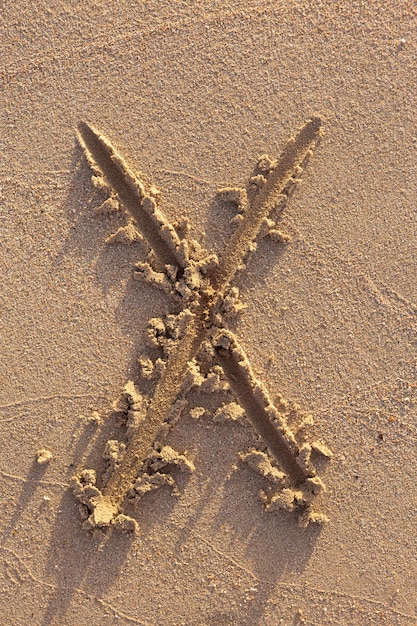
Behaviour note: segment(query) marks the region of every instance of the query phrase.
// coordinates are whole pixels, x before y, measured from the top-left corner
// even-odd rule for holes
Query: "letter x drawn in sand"
[[[231,285],[236,273],[244,268],[244,260],[256,247],[257,238],[268,235],[280,245],[288,241],[287,236],[278,230],[272,217],[281,211],[321,135],[321,120],[316,116],[308,120],[295,136],[289,140],[277,162],[266,156],[261,157],[246,189],[230,187],[219,190],[220,198],[236,205],[235,228],[221,256],[209,254],[189,236],[186,223],[171,225],[160,209],[159,192],[153,185],[147,187],[131,170],[109,141],[93,127],[85,123],[79,125],[78,140],[93,171],[93,181],[111,191],[107,205],[124,207],[130,217],[129,224],[107,239],[111,242],[133,236],[146,241],[149,247],[147,261],[135,264],[135,277],[152,283],[171,294],[177,311],[163,319],[150,319],[148,330],[150,344],[159,350],[161,357],[152,360],[147,354],[140,357],[142,376],[153,383],[153,392],[148,398],[140,393],[134,380],[128,382],[114,407],[127,421],[127,442],[108,440],[104,454],[108,467],[98,488],[95,470],[87,469],[78,472],[72,479],[73,492],[83,506],[86,527],[103,529],[113,526],[132,531],[139,529],[136,520],[122,513],[126,500],[136,500],[164,483],[177,488],[168,470],[175,465],[191,473],[195,463],[163,443],[164,436],[187,405],[185,397],[189,389],[228,392],[231,401],[223,404],[215,414],[218,419],[248,419],[262,442],[263,449],[251,448],[239,457],[265,478],[271,487],[260,493],[266,510],[286,510],[295,514],[301,525],[324,522],[326,517],[312,508],[315,498],[324,488],[313,463],[315,456],[331,457],[331,451],[321,442],[307,443],[305,436],[306,426],[313,422],[310,415],[290,431],[286,417],[299,409],[279,395],[274,405],[263,383],[256,378],[248,359],[234,334],[226,326],[227,318],[243,309],[237,288]],[[191,410],[191,416],[198,417],[205,409],[198,407]]]

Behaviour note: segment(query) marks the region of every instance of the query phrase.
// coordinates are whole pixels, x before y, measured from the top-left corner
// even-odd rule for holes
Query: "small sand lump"
[[[45,449],[41,449],[37,451],[36,456],[37,464],[42,466],[48,464],[52,458],[52,454],[49,450]]]

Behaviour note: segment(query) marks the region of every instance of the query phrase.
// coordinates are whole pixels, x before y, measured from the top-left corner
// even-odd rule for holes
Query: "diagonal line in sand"
[[[182,387],[188,364],[198,353],[203,342],[208,339],[212,342],[217,359],[223,369],[232,389],[245,410],[256,431],[263,439],[275,461],[287,472],[289,484],[296,488],[314,479],[315,471],[307,460],[301,461],[300,451],[262,384],[257,381],[243,350],[232,333],[220,327],[218,320],[214,321],[214,311],[218,311],[232,280],[244,261],[269,214],[279,202],[288,184],[306,162],[321,135],[321,119],[314,117],[307,121],[295,137],[289,140],[278,162],[271,170],[263,184],[246,207],[241,220],[219,260],[195,258],[190,253],[186,240],[181,240],[174,228],[160,211],[154,198],[146,194],[143,184],[130,169],[108,140],[95,129],[84,122],[79,125],[78,139],[92,168],[117,195],[119,200],[131,215],[168,275],[189,285],[194,280],[198,286],[188,291],[183,298],[184,304],[185,327],[176,347],[169,356],[164,370],[149,404],[145,420],[137,428],[118,467],[113,473],[101,496],[94,518],[97,525],[107,525],[117,518],[127,493],[135,480]]]

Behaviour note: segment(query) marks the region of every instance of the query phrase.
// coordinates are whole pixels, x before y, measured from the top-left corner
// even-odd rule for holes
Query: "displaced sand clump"
[[[38,465],[43,466],[49,464],[53,456],[51,452],[49,450],[45,449],[41,449],[37,451],[36,456],[36,461]]]
[[[108,499],[103,494],[96,486],[96,472],[91,469],[86,469],[71,479],[71,484],[74,495],[81,505],[81,513],[84,520],[83,526],[90,530],[104,530],[111,527],[127,532],[137,534],[139,530],[139,525],[135,519],[119,513],[118,508]]]

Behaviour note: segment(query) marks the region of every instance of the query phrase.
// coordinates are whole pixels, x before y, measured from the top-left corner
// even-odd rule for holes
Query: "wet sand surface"
[[[3,6],[1,92],[2,169],[0,180],[2,288],[1,349],[1,450],[0,607],[6,623],[54,625],[120,624],[173,625],[378,624],[405,625],[417,623],[416,506],[416,345],[415,216],[417,176],[416,81],[416,14],[407,2],[319,3],[194,2],[103,5],[92,0],[79,7],[58,1],[32,6],[19,2]],[[129,222],[94,182],[76,135],[77,124],[85,120],[105,133],[138,177],[160,189],[160,206],[170,223],[187,217],[193,237],[219,258],[234,233],[236,207],[218,198],[219,187],[245,187],[261,154],[277,159],[289,138],[313,115],[322,118],[324,133],[276,225],[291,238],[285,245],[265,236],[234,279],[246,308],[229,326],[276,406],[283,396],[314,417],[311,439],[326,443],[334,456],[318,468],[327,490],[317,496],[317,508],[330,522],[301,529],[289,511],[265,511],[258,495],[268,482],[239,456],[260,445],[250,424],[231,403],[219,386],[189,393],[194,412],[184,411],[168,433],[165,444],[193,462],[194,472],[173,471],[178,493],[166,486],[142,496],[137,507],[125,511],[139,524],[139,535],[85,530],[69,481],[80,468],[94,468],[100,478],[107,469],[103,454],[107,440],[123,439],[127,427],[115,419],[113,405],[127,381],[139,379],[138,357],[146,351],[148,321],[174,311],[172,295],[133,278],[133,267],[146,258],[145,244],[131,229],[108,245],[106,240]]]

